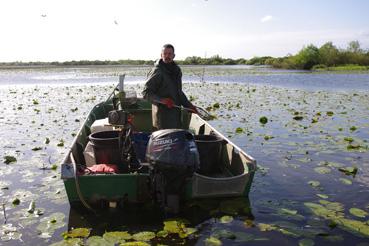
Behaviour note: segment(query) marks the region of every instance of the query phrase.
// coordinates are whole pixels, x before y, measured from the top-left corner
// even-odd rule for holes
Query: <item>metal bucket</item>
[[[221,160],[221,154],[223,142],[223,139],[215,135],[195,135],[194,138],[199,152],[200,158],[200,168],[198,172],[201,174],[208,174],[213,173],[219,171],[219,163]]]
[[[99,132],[92,133],[89,137],[93,147],[96,161],[96,164],[113,164],[118,165],[122,164],[121,157],[121,152],[119,146],[119,131],[101,131]]]

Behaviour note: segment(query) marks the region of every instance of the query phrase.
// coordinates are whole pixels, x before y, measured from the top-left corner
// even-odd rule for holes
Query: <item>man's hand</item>
[[[165,105],[169,108],[173,108],[174,106],[174,101],[170,98],[164,98],[160,100],[160,103]]]

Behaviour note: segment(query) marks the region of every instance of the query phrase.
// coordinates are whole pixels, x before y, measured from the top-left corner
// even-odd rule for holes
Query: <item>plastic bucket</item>
[[[98,132],[92,133],[89,137],[93,147],[96,161],[96,164],[113,164],[117,165],[122,164],[121,157],[121,153],[119,147],[119,131],[102,131]]]
[[[204,174],[214,173],[215,172],[219,170],[219,163],[221,160],[221,154],[223,142],[223,139],[215,135],[195,135],[194,137],[199,152],[200,158],[200,168],[199,173]]]

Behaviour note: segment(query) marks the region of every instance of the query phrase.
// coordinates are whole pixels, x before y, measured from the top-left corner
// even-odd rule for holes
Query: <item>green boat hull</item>
[[[152,200],[149,187],[149,172],[138,172],[118,174],[110,174],[76,175],[74,168],[80,166],[86,166],[86,161],[83,152],[86,147],[93,123],[97,120],[105,119],[110,111],[116,108],[114,97],[95,106],[90,112],[74,140],[69,151],[62,162],[62,177],[70,204],[83,200],[89,203],[97,203],[102,201],[113,202],[127,201],[132,202],[147,202]],[[180,192],[181,199],[188,200],[198,198],[248,196],[256,167],[256,161],[235,145],[215,129],[207,122],[202,119],[197,115],[189,113],[183,109],[182,114],[182,127],[198,135],[205,134],[216,134],[224,139],[224,144],[221,153],[221,173],[211,175],[195,173],[186,180]],[[136,104],[125,107],[125,110],[134,116],[132,123],[135,131],[144,132],[152,132],[151,108],[151,104],[143,99],[137,99]]]

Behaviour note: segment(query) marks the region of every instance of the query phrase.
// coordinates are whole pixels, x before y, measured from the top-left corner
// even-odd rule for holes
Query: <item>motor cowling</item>
[[[153,132],[150,139],[147,147],[146,158],[152,166],[154,168],[164,172],[168,171],[172,171],[185,172],[191,174],[199,168],[199,154],[194,138],[193,134],[186,130],[178,129],[166,129]]]

